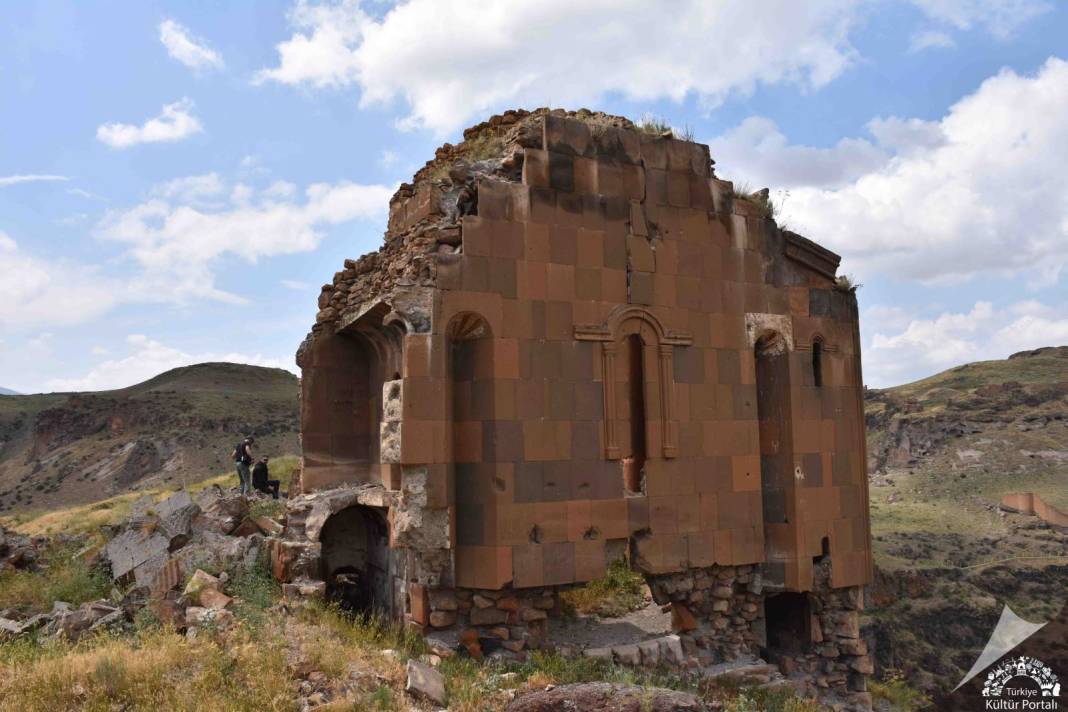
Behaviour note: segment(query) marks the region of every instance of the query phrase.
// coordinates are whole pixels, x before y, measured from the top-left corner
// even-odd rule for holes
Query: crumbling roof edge
[[[837,275],[837,270],[841,262],[841,256],[811,240],[791,231],[782,230],[785,242],[784,251],[787,257],[806,266],[820,274],[834,280]]]

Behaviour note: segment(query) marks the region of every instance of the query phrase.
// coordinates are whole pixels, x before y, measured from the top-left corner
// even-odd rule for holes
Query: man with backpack
[[[251,493],[252,487],[250,468],[253,458],[251,448],[254,438],[249,436],[235,446],[233,456],[240,483],[240,494],[246,496]]]

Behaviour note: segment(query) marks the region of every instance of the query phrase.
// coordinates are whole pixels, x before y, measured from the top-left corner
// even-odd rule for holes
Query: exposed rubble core
[[[543,110],[506,112],[464,132],[464,143],[445,146],[393,198],[383,248],[346,264],[321,293],[316,324],[299,349],[303,462],[284,533],[271,543],[274,571],[289,586],[311,593],[364,590],[364,604],[477,654],[487,646],[516,652],[545,643],[545,619],[559,611],[559,591],[599,577],[621,555],[646,577],[657,603],[672,606],[675,633],[628,651],[598,651],[623,663],[644,664],[649,657],[683,667],[714,666],[744,655],[765,655],[788,677],[842,706],[870,708],[863,678],[871,668],[856,630],[862,587],[872,578],[856,295],[837,274],[838,256],[773,222],[766,192],[737,197],[731,183],[716,177],[707,145],[649,133],[620,116]]]

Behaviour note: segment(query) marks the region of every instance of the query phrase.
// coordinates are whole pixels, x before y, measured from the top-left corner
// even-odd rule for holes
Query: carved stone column
[[[678,428],[675,416],[673,345],[661,343],[658,348],[659,358],[659,379],[661,388],[662,432],[662,453],[664,458],[673,458],[677,456],[678,450]]]
[[[604,412],[605,458],[611,460],[619,459],[620,454],[616,431],[616,399],[615,395],[616,381],[615,364],[616,346],[615,342],[602,342],[602,369],[604,404]]]

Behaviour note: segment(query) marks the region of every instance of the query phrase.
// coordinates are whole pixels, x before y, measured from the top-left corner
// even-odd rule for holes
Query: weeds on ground
[[[105,634],[89,637],[75,644],[53,641],[45,646],[37,646],[39,654],[31,656],[12,653],[13,647],[26,643],[0,644],[0,710],[26,712],[66,709],[90,709],[171,710],[199,712],[209,700],[214,708],[233,710],[289,710],[297,692],[295,684],[285,673],[284,644],[279,640],[263,640],[239,631],[223,644],[206,635],[190,640],[164,629],[153,629],[126,638]]]
[[[604,617],[620,617],[644,605],[644,594],[645,582],[642,575],[632,570],[625,559],[619,559],[611,564],[603,577],[563,593],[561,599],[567,608],[577,613],[592,614]]]
[[[76,556],[79,550],[74,544],[53,544],[41,558],[39,570],[34,572],[21,570],[0,572],[0,609],[9,608],[25,614],[50,610],[54,601],[63,601],[75,606],[107,596],[111,589],[111,580],[101,567],[89,567],[84,558]]]
[[[883,700],[889,704],[891,712],[916,712],[925,708],[932,702],[929,698],[919,691],[909,686],[902,672],[897,670],[889,670],[881,681],[873,680],[869,681],[868,688],[874,700]]]
[[[250,569],[238,571],[226,585],[227,593],[236,599],[233,608],[236,617],[254,629],[260,629],[266,622],[267,618],[265,612],[279,600],[280,588],[271,571],[269,561],[265,552],[261,551],[255,565]]]
[[[695,138],[695,134],[693,129],[690,125],[685,125],[681,128],[673,127],[666,118],[650,114],[646,114],[640,118],[637,124],[637,128],[643,133],[656,136],[662,136],[669,134],[675,139],[684,141],[693,142]]]

